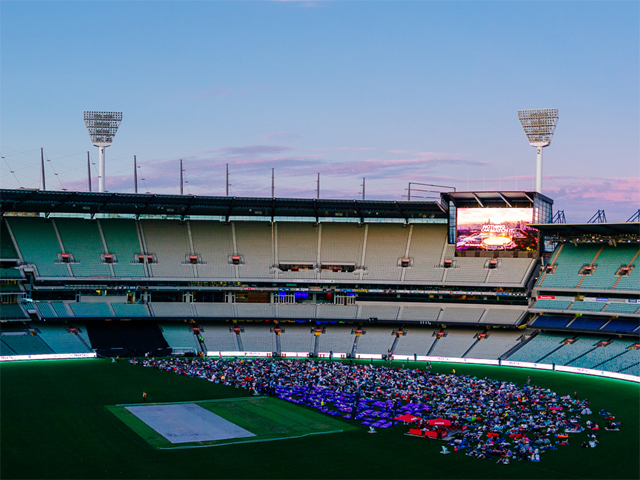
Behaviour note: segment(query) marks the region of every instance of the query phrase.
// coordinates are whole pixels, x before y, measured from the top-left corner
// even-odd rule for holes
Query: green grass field
[[[401,425],[368,436],[367,428],[356,423],[325,416],[317,411],[271,398],[262,400],[254,399],[244,390],[214,384],[203,380],[110,360],[71,360],[20,362],[0,365],[1,402],[1,478],[377,478],[640,478],[640,389],[637,384],[571,374],[462,364],[434,365],[433,371],[460,373],[524,383],[529,375],[533,384],[550,388],[563,395],[577,391],[579,396],[589,398],[594,412],[604,408],[613,412],[622,423],[622,432],[600,432],[600,446],[595,449],[579,448],[585,433],[571,436],[571,445],[543,454],[541,463],[523,462],[501,465],[455,453],[445,456],[438,454],[441,443],[402,435],[407,428]],[[114,405],[141,403],[143,390],[148,393],[148,403],[195,402],[255,433],[262,439],[275,441],[252,442],[193,449],[160,449],[161,444],[148,441],[136,425],[114,412]],[[315,430],[344,432],[299,437]],[[270,403],[268,410],[259,406],[264,400]],[[246,397],[246,402],[228,400]],[[291,420],[282,421],[283,415],[290,416]]]
[[[213,413],[256,435],[255,437],[175,444],[170,442],[127,410],[124,405],[109,406],[105,407],[151,445],[159,449],[187,449],[243,443],[248,443],[297,438],[312,435],[341,433],[345,431],[358,429],[356,426],[335,419],[331,416],[271,397],[259,396],[192,402]]]

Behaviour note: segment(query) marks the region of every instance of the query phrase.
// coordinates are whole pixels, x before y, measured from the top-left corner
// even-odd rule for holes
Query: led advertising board
[[[512,251],[537,251],[538,245],[538,231],[528,226],[533,220],[533,208],[511,208],[505,207],[503,208],[459,208],[457,212],[457,250]]]

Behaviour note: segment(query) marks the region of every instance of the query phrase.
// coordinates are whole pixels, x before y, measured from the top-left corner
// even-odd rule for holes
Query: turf
[[[170,442],[126,409],[124,405],[108,406],[107,409],[151,445],[159,449],[182,449],[235,444],[249,442],[262,442],[320,434],[337,433],[358,429],[355,426],[315,411],[271,397],[241,397],[237,398],[192,402],[216,414],[232,423],[253,433],[255,437],[228,439],[214,441],[182,443],[177,445]]]
[[[242,403],[227,399],[252,398],[245,390],[222,386],[199,379],[129,364],[97,360],[41,361],[0,365],[1,437],[0,475],[2,479],[21,478],[524,478],[640,478],[639,389],[636,383],[570,374],[500,367],[464,365],[434,365],[434,371],[447,372],[454,366],[458,374],[466,374],[524,383],[529,375],[533,384],[550,388],[563,395],[577,391],[580,398],[589,397],[594,413],[604,408],[613,412],[622,423],[622,432],[600,432],[600,446],[595,449],[579,448],[585,434],[571,436],[571,445],[544,454],[541,463],[523,462],[501,465],[455,453],[445,456],[438,454],[441,443],[402,435],[407,427],[399,425],[369,436],[364,426],[331,417],[327,419],[345,426],[342,433],[309,436],[275,441],[217,446],[212,448],[160,450],[152,445],[106,407],[114,405],[140,403],[143,390],[147,392],[149,403],[198,402],[202,405],[215,404],[209,400],[223,399],[230,405]],[[275,399],[268,400],[292,412],[302,409],[305,423],[319,412]],[[233,408],[225,407],[229,420],[245,417],[245,422],[252,422],[251,416],[239,412],[233,417]],[[263,421],[253,412],[255,424]],[[262,426],[276,428],[277,421]],[[245,423],[239,425],[252,431]]]

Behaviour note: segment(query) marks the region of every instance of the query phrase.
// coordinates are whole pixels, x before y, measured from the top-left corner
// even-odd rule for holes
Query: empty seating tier
[[[17,355],[31,355],[50,354],[54,352],[36,335],[32,335],[28,333],[20,333],[16,334],[12,333],[7,333],[0,335],[0,339]]]
[[[472,329],[461,328],[457,329],[446,329],[446,335],[438,339],[432,349],[428,354],[431,356],[443,356],[461,358],[469,348],[473,345],[476,340],[475,336],[482,331],[478,329]]]
[[[25,263],[36,265],[38,275],[41,277],[69,277],[69,272],[68,265],[60,262],[59,255],[62,251],[54,226],[53,221],[41,218],[23,217],[12,217],[10,221],[6,220],[13,232]]]
[[[67,325],[60,323],[48,323],[40,322],[38,323],[32,323],[31,326],[39,331],[40,338],[57,354],[80,353],[86,353],[90,351],[82,340],[74,333],[70,331]]]
[[[298,319],[312,319],[316,317],[316,304],[306,304],[276,304],[277,313],[279,318]]]
[[[364,304],[361,304],[360,311],[357,318],[364,319],[369,319],[374,318],[380,320],[397,320],[400,308],[401,307],[390,305]]]
[[[146,243],[147,253],[155,256],[154,263],[148,265],[152,275],[157,278],[185,278],[194,277],[194,268],[188,261],[188,255],[192,253],[188,235],[187,225],[178,221],[158,220],[145,220],[140,223]]]
[[[275,333],[271,332],[271,327],[267,324],[245,324],[243,326],[243,330],[240,334],[243,346],[245,351],[272,352],[276,351],[276,344]]]
[[[528,258],[499,258],[497,268],[493,269],[490,269],[486,280],[487,284],[500,286],[505,285],[523,285],[527,278],[527,274],[533,266],[536,260]]]
[[[0,305],[0,318],[4,320],[21,319],[28,318],[28,316],[22,309],[19,304],[4,303]]]
[[[625,313],[630,314],[637,313],[640,308],[640,303],[625,303],[618,302],[614,303],[609,303],[603,311],[609,313]]]
[[[396,337],[394,333],[396,331],[390,327],[374,326],[368,326],[362,329],[366,332],[358,337],[357,353],[368,354],[386,354],[391,348]]]
[[[530,340],[524,345],[510,356],[507,360],[536,363],[540,361],[540,359],[548,355],[554,350],[562,346],[562,341],[571,336],[567,334],[559,334],[541,333]]]
[[[446,323],[474,323],[479,321],[484,312],[484,308],[475,308],[453,307],[446,307],[440,317],[439,321]]]
[[[583,329],[598,330],[609,320],[605,317],[594,317],[582,316],[577,318],[572,322],[568,326],[573,329]]]
[[[105,253],[103,244],[97,222],[80,219],[62,218],[57,218],[55,222],[66,252],[73,255],[73,262],[70,266],[74,277],[107,277],[111,276],[111,271],[108,265],[102,262],[101,254]]]
[[[365,278],[368,280],[378,280],[401,281],[402,267],[398,265],[398,261],[404,257],[406,249],[409,229],[397,224],[369,224],[367,235],[365,253],[365,265],[366,269]]]
[[[573,360],[582,355],[595,348],[596,343],[602,339],[595,339],[591,337],[582,337],[578,336],[573,343],[568,343],[562,346],[562,347],[543,359],[544,363],[563,365],[567,365]]]
[[[576,245],[564,243],[555,258],[554,264],[556,265],[554,272],[545,274],[538,283],[538,287],[553,288],[562,288],[575,289],[584,276],[579,273],[584,265],[589,265],[593,260],[601,249],[601,245]]]
[[[321,226],[322,230],[321,237],[320,260],[322,265],[328,266],[333,265],[337,266],[344,265],[361,266],[362,254],[365,228],[356,224],[324,223]],[[357,278],[355,274],[350,272],[340,272],[323,269],[320,274],[320,278],[325,279],[331,279],[354,280]]]
[[[177,353],[198,352],[199,350],[195,336],[190,326],[183,323],[178,324],[170,323],[160,323],[159,326],[164,338],[172,349],[172,353]]]
[[[234,318],[233,304],[229,303],[194,303],[193,306],[196,312],[199,317],[227,318]]]
[[[73,302],[68,304],[76,317],[114,317],[115,315],[108,303],[78,302]]]
[[[22,276],[20,272],[17,268],[10,267],[12,268],[0,268],[0,279],[20,279],[23,277]]]
[[[55,310],[51,304],[47,302],[36,302],[35,305],[39,313],[41,318],[55,318],[58,316]]]
[[[272,233],[272,227],[270,223],[266,222],[236,222],[234,225],[236,237],[237,253],[241,256],[244,263],[240,264],[238,268],[240,278],[273,278],[273,274],[270,270],[274,263],[274,255]]]
[[[99,221],[104,237],[108,252],[116,256],[117,262],[112,265],[116,276],[121,277],[146,277],[145,265],[137,262],[137,255],[144,253],[139,240],[136,224],[134,220],[112,219],[103,219]]]
[[[549,315],[541,315],[533,321],[532,326],[538,328],[552,327],[559,328],[563,328],[567,326],[571,321],[574,317],[569,317]]]
[[[352,326],[332,325],[326,325],[324,334],[320,334],[318,348],[319,352],[351,353],[355,338],[355,330]]]
[[[0,222],[0,259],[17,259],[19,258],[8,229],[4,221]]]
[[[74,316],[74,313],[68,308],[68,304],[62,301],[51,301],[51,305],[56,313],[58,317],[70,317]]]
[[[580,289],[596,289],[601,290],[606,289],[610,289],[619,277],[615,275],[621,267],[627,265],[638,251],[638,248],[631,245],[623,245],[621,244],[615,247],[609,246],[604,246],[594,263],[595,268],[591,275],[585,275],[580,285]]]
[[[233,255],[234,251],[231,225],[218,222],[202,221],[190,221],[189,224],[191,231],[194,249],[194,254],[197,254],[201,263],[197,263],[198,278],[216,278],[231,279],[235,278],[235,266],[229,261],[229,257]]]
[[[238,351],[239,349],[235,333],[230,330],[232,324],[208,324],[200,327],[200,331],[208,350],[217,351]]]
[[[150,316],[146,305],[138,304],[115,303],[111,303],[111,306],[115,313],[119,317],[146,317]]]
[[[525,308],[518,309],[508,308],[490,308],[486,310],[486,314],[481,319],[481,323],[509,325],[514,325],[527,313]]]
[[[447,269],[445,279],[447,284],[463,284],[467,285],[480,284],[485,282],[489,270],[485,266],[488,260],[487,258],[464,257],[457,257],[454,262],[454,267]]]
[[[315,337],[311,332],[312,328],[308,325],[298,325],[291,323],[281,323],[280,325],[283,330],[280,335],[281,351],[284,352],[313,352],[314,349]],[[347,353],[346,351],[342,353]]]
[[[506,352],[518,344],[521,333],[517,331],[506,331],[492,330],[488,332],[487,336],[476,343],[466,357],[470,358],[491,359],[496,360]]]
[[[435,333],[435,329],[423,329],[415,327],[417,328],[413,328],[405,329],[406,335],[399,338],[394,351],[395,354],[404,355],[426,355],[436,339]]]
[[[412,265],[406,269],[405,281],[432,282],[441,282],[444,271],[445,270],[439,267],[444,247],[447,241],[446,225],[434,225],[414,224],[412,229],[409,252],[409,257],[412,261]]]
[[[155,317],[172,317],[191,318],[195,316],[191,303],[171,302],[151,302],[149,306]]]
[[[538,299],[532,307],[536,309],[551,310],[564,310],[568,309],[573,302],[572,300],[556,300],[542,299]]]

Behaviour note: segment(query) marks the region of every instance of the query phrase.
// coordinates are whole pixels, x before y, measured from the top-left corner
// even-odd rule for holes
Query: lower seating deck
[[[425,325],[403,327],[397,339],[398,325],[362,325],[362,334],[356,336],[357,324],[328,323],[318,325],[314,322],[284,322],[279,325],[281,335],[276,335],[275,323],[269,322],[216,322],[204,320],[190,323],[176,320],[157,321],[150,319],[137,321],[139,332],[148,331],[144,324],[157,329],[173,354],[198,354],[202,351],[298,352],[305,354],[322,353],[349,354],[354,353],[385,356],[393,349],[393,354],[476,359],[501,359],[524,362],[562,365],[631,374],[638,374],[640,339],[609,334],[563,333],[542,332],[532,336],[536,331],[511,328],[475,328],[450,326],[443,329]],[[11,325],[4,329],[0,337],[0,352],[3,356],[69,353],[82,353],[105,347],[104,342],[110,327],[117,330],[129,322],[87,319],[83,324],[67,319]],[[101,345],[95,345],[96,336],[87,335],[87,330],[101,333]],[[515,349],[526,337],[531,337],[519,348]]]

